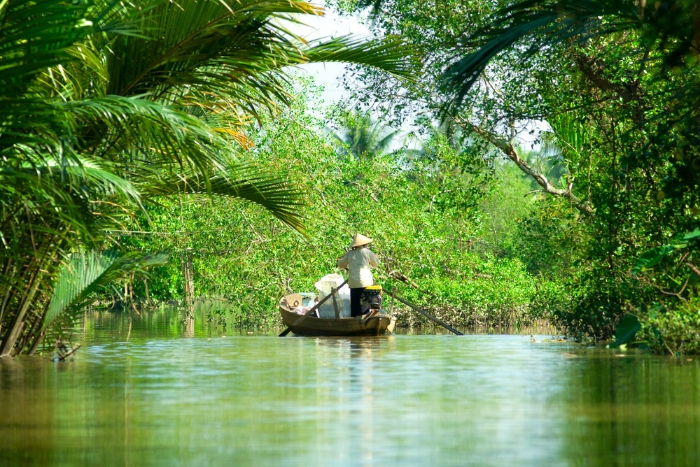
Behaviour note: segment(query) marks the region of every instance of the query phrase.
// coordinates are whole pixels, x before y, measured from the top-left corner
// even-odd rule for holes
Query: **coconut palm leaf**
[[[487,27],[476,32],[468,42],[483,44],[478,50],[463,57],[457,57],[455,61],[445,72],[442,78],[443,82],[452,95],[447,111],[455,112],[461,105],[466,95],[490,61],[507,49],[526,39],[530,41],[527,55],[543,49],[548,46],[555,46],[573,38],[581,41],[597,36],[634,28],[641,24],[638,10],[635,2],[622,0],[588,0],[584,1],[564,0],[527,0],[498,11],[495,15],[496,19]]]
[[[221,169],[229,162],[228,157],[221,149],[229,144],[231,140],[224,134],[213,132],[207,121],[191,114],[181,107],[165,105],[136,97],[124,97],[112,95],[96,98],[68,102],[60,107],[74,120],[76,128],[84,128],[85,141],[83,150],[89,150],[96,153],[97,157],[117,162],[132,164],[136,166],[138,162],[165,166],[188,167],[203,175],[213,169]]]
[[[346,37],[308,45],[282,26],[281,20],[293,20],[289,14],[321,14],[320,8],[301,0],[255,0],[227,1],[207,0],[180,4],[163,3],[142,17],[141,28],[155,36],[150,40],[128,37],[120,37],[110,44],[109,83],[108,94],[139,95],[147,92],[156,98],[178,100],[193,88],[206,89],[255,113],[259,105],[274,109],[278,102],[288,102],[287,88],[288,80],[282,68],[314,61],[343,61],[371,65],[402,77],[408,77],[406,51],[396,40],[389,41],[359,40]],[[169,31],[166,36],[158,31]]]
[[[230,197],[252,202],[264,208],[277,218],[294,229],[305,235],[305,228],[301,218],[300,208],[306,204],[303,200],[303,193],[298,187],[287,180],[267,174],[251,166],[243,166],[231,171],[228,176],[215,176],[210,179],[208,187],[201,179],[178,177],[162,178],[159,183],[150,182],[141,189],[142,194],[149,197],[168,196],[179,194],[206,194]]]
[[[137,201],[141,196],[132,183],[119,176],[109,162],[105,161],[98,162],[92,159],[77,155],[77,160],[62,161],[54,159],[47,159],[45,165],[40,166],[25,164],[24,170],[7,167],[0,167],[0,176],[7,181],[14,178],[16,182],[32,180],[39,186],[43,183],[47,187],[52,184],[68,185],[78,190],[90,190],[105,196],[114,196],[118,194]]]
[[[73,4],[51,0],[14,0],[0,3],[0,86],[4,95],[21,96],[25,93],[29,85],[36,76],[47,68],[72,60],[67,49],[76,42],[84,38],[93,31],[91,22],[88,18],[88,7],[81,2]]]
[[[369,111],[362,113],[356,112],[348,115],[343,127],[339,134],[330,130],[330,135],[335,141],[339,150],[359,160],[372,156],[384,154],[399,133],[399,130],[394,130],[384,124],[381,120],[373,121]]]
[[[86,48],[89,36],[108,32],[126,34],[133,33],[127,23],[113,24],[106,22],[113,19],[117,11],[128,11],[114,2],[76,2],[70,3],[54,0],[13,0],[0,3],[0,100],[0,152],[19,144],[46,144],[50,146],[65,129],[62,124],[64,116],[55,106],[57,102],[76,97],[65,92],[55,92],[56,88],[65,87],[69,80],[74,86],[79,80],[74,70],[76,62],[97,64],[98,58]],[[50,81],[53,87],[45,85]]]
[[[52,107],[64,116],[62,125],[67,129],[63,135],[83,132],[86,136],[82,149],[65,144],[63,139],[44,138],[41,145],[14,145],[12,152],[7,152],[7,160],[13,164],[17,170],[32,168],[41,173],[58,167],[79,167],[86,160],[91,160],[97,165],[96,158],[103,161],[102,166],[121,173],[120,178],[128,177],[132,171],[140,171],[139,164],[147,164],[152,167],[168,167],[187,168],[201,174],[221,170],[230,163],[230,143],[240,141],[240,137],[232,137],[226,133],[214,132],[207,122],[175,107],[165,106],[143,99],[109,96],[100,98],[71,101]],[[81,155],[80,149],[95,153],[95,157],[87,158]]]
[[[580,157],[584,150],[590,143],[590,133],[586,131],[586,127],[580,123],[575,113],[571,112],[563,112],[548,118],[547,120],[553,130],[557,140],[558,146],[564,154],[570,156],[569,158]]]
[[[467,41],[482,44],[478,50],[465,56],[456,57],[454,63],[447,69],[442,78],[443,83],[452,94],[452,99],[446,110],[454,112],[490,61],[507,49],[520,42],[528,45],[528,53],[524,54],[524,58],[537,51],[556,46],[573,39],[580,42],[596,37],[624,31],[637,33],[645,47],[634,52],[638,61],[647,61],[650,49],[658,51],[663,58],[660,62],[670,69],[681,65],[687,55],[697,53],[697,42],[700,37],[697,26],[700,21],[700,11],[696,0],[677,0],[649,3],[642,1],[620,0],[526,0],[495,12],[495,19],[489,26],[478,31]]]
[[[360,64],[380,69],[401,80],[412,80],[415,76],[415,66],[419,64],[419,59],[414,50],[397,38],[392,38],[381,40],[360,38],[349,35],[329,40],[319,40],[310,44],[304,52],[304,62],[340,62]]]
[[[61,63],[56,66],[47,68],[37,75],[31,89],[38,94],[48,94],[58,97],[64,101],[92,97],[95,93],[104,95],[104,87],[96,88],[106,81],[104,59],[99,50],[96,50],[89,37],[84,40],[66,48],[66,53],[73,59]]]
[[[301,55],[300,51],[293,47],[283,29],[273,23],[273,19],[283,19],[288,13],[307,14],[319,14],[320,9],[304,1],[264,0],[219,1],[206,0],[198,2],[162,3],[140,17],[140,28],[151,36],[150,40],[120,36],[110,44],[109,83],[108,94],[135,95],[149,92],[156,96],[162,96],[174,87],[186,85],[224,88],[233,84],[245,84],[245,77],[258,75],[279,61],[286,62],[289,55]],[[267,84],[274,85],[274,79]]]
[[[114,210],[126,215],[136,209],[143,209],[140,194],[133,184],[119,175],[107,161],[97,161],[81,157],[78,162],[74,160],[47,160],[44,166],[31,166],[27,164],[21,168],[0,167],[0,205],[3,209],[2,223],[0,227],[0,236],[7,249],[7,242],[22,236],[29,229],[34,237],[40,234],[56,237],[64,236],[67,230],[85,242],[91,242],[100,237],[102,226]]]
[[[151,254],[125,254],[121,255],[114,252],[85,251],[81,250],[72,254],[59,272],[53,291],[42,325],[42,329],[49,327],[60,314],[68,314],[73,319],[81,310],[93,293],[115,281],[135,272],[143,271],[150,267],[167,264],[168,257],[165,253]]]

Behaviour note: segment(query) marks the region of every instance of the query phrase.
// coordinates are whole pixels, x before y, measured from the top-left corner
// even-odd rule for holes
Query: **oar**
[[[395,295],[394,296],[397,300],[413,309],[415,311],[428,318],[441,326],[457,335],[463,335],[463,334],[445,323],[429,314],[425,311],[412,304],[401,298]]]
[[[291,327],[293,326],[297,326],[301,323],[317,309],[327,300],[332,296],[334,296],[338,289],[342,288],[347,282],[347,278],[339,287],[331,289],[331,293],[322,299],[302,316],[297,320],[291,326],[286,328],[278,337],[284,337],[291,332]]]

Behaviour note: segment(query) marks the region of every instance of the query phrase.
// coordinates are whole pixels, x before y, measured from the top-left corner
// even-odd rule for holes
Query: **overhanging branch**
[[[542,191],[549,194],[566,198],[576,209],[585,214],[592,214],[593,210],[590,205],[580,199],[572,192],[573,184],[569,183],[566,189],[560,189],[553,185],[546,176],[533,169],[527,162],[520,157],[515,146],[511,140],[507,140],[484,129],[470,124],[471,129],[478,135],[495,146],[507,156],[524,173],[532,178],[542,187]]]

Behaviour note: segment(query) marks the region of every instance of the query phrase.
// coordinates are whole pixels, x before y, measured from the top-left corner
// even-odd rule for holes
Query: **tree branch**
[[[531,167],[527,162],[520,157],[511,139],[507,140],[484,129],[473,125],[470,125],[474,132],[495,146],[500,150],[511,160],[515,163],[520,170],[532,178],[542,187],[542,191],[549,194],[566,198],[576,209],[585,214],[592,214],[593,210],[590,205],[586,203],[572,193],[573,184],[569,183],[566,189],[561,189],[554,186],[547,177]]]
[[[700,269],[693,264],[689,262],[684,263],[696,274],[699,276],[700,276]]]
[[[636,87],[635,85],[628,86],[618,85],[603,77],[602,73],[605,67],[603,63],[599,59],[582,55],[578,55],[576,60],[579,70],[594,84],[600,89],[604,91],[609,91],[615,93],[627,104],[634,99]]]
[[[623,100],[624,104],[628,105],[640,100],[639,81],[635,80],[628,84],[618,84],[611,81],[603,76],[605,65],[600,59],[583,55],[577,55],[576,60],[579,69],[587,79],[602,91],[612,92]],[[643,119],[643,113],[638,106],[633,112],[632,118],[635,123],[640,124]],[[639,72],[642,73],[643,65]]]

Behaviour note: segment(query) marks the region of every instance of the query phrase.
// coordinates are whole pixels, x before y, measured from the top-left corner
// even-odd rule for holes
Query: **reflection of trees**
[[[376,419],[384,413],[385,406],[380,407],[376,404],[386,404],[387,400],[380,400],[375,393],[374,368],[377,358],[391,348],[394,339],[393,335],[383,337],[362,337],[320,338],[316,340],[318,352],[323,355],[322,360],[326,360],[326,356],[332,356],[331,364],[335,367],[333,373],[335,377],[331,384],[330,391],[336,397],[331,397],[329,412],[332,418],[329,422],[337,436],[332,442],[337,448],[337,457],[345,459],[354,459],[354,464],[365,465],[372,465],[372,457],[378,448],[376,444],[381,434],[374,429],[382,424]],[[329,384],[323,377],[319,377],[320,384]],[[322,375],[326,374],[322,365],[318,370]]]
[[[637,357],[615,358],[606,354],[585,359],[575,371],[568,372],[568,423],[563,424],[565,441],[563,446],[570,465],[696,465],[697,447],[700,440],[700,413],[698,409],[700,390],[700,372],[697,367],[644,356]]]

